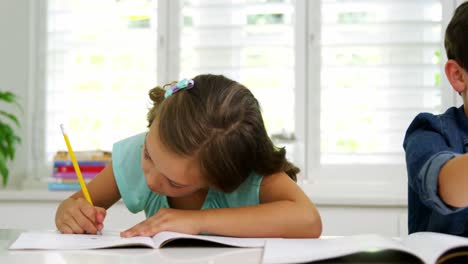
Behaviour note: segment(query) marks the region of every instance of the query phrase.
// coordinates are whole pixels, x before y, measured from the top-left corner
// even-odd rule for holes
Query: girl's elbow
[[[306,233],[308,238],[318,238],[321,236],[322,232],[322,223],[320,215],[317,213],[318,214],[313,214],[313,216],[309,218],[307,226],[308,226],[307,230],[309,231]]]
[[[321,236],[322,232],[322,223],[321,218],[317,210],[313,210],[313,213],[308,213],[303,215],[301,222],[302,222],[300,230],[296,230],[299,232],[296,236],[303,238],[318,238]]]
[[[323,229],[322,223],[320,219],[319,218],[319,222],[315,225],[314,226],[314,231],[312,235],[313,238],[319,238],[321,236]]]

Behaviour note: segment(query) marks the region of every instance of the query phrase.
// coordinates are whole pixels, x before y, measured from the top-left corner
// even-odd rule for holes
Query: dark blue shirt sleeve
[[[427,206],[433,209],[439,213],[445,215],[457,212],[461,209],[451,207],[444,203],[440,198],[438,194],[438,176],[441,169],[446,162],[455,157],[461,154],[448,144],[447,135],[444,130],[445,128],[441,119],[431,114],[424,113],[417,116],[408,129],[405,137],[404,144],[408,174],[408,182],[411,188],[418,194],[421,201]]]

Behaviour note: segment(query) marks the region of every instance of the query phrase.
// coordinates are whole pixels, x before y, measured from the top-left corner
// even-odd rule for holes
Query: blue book
[[[50,182],[52,183],[48,183],[48,190],[55,191],[76,191],[81,189],[81,187],[79,183],[58,183]]]
[[[88,160],[90,161],[78,161],[78,165],[81,166],[104,166],[109,162],[107,161],[94,161]],[[54,163],[54,167],[65,166],[73,166],[73,164],[71,160],[55,160]]]

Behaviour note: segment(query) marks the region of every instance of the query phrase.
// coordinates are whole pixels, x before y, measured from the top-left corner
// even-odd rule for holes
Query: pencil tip
[[[65,134],[65,129],[63,124],[60,124],[60,129],[61,127],[62,134]]]

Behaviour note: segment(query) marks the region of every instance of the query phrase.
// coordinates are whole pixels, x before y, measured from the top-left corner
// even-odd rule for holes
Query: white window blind
[[[295,18],[294,1],[288,0],[182,0],[180,5],[181,9],[180,54],[180,77],[190,77],[204,73],[222,74],[246,85],[254,94],[261,104],[263,117],[268,131],[279,146],[286,146],[289,159],[301,164],[303,157],[295,146],[294,138],[295,122],[294,110],[295,82]]]
[[[97,149],[110,150],[115,141],[145,130],[146,122],[146,114],[149,107],[147,91],[156,85],[157,55],[157,1],[141,0],[101,0],[97,1],[87,0],[48,0],[47,5],[45,69],[46,113],[46,151],[49,155],[60,149],[66,149],[58,125],[63,122],[68,129],[73,148],[77,150],[90,150]]]
[[[325,165],[342,164],[405,164],[402,143],[406,129],[417,113],[424,111],[436,113],[441,111],[441,90],[440,86],[441,74],[441,41],[442,8],[440,1],[432,0],[381,0],[377,1],[357,0],[349,1],[321,0],[321,47],[320,86],[321,90],[320,133],[320,163]],[[382,173],[377,169],[374,174]]]

